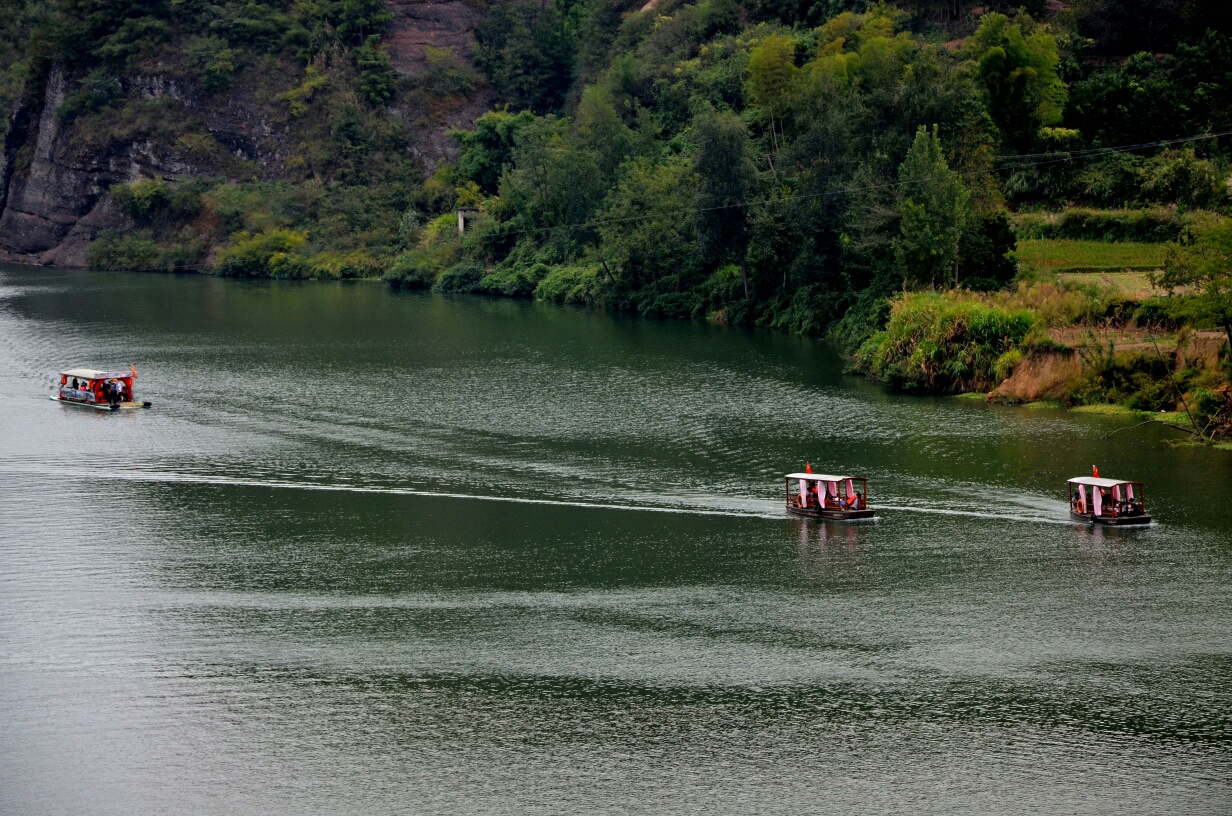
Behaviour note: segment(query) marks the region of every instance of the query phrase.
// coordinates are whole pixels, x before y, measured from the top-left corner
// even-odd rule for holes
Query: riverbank
[[[1122,289],[1098,279],[1084,284],[1062,281],[1023,281],[1007,292],[904,293],[891,300],[885,328],[869,336],[853,353],[853,369],[907,392],[977,395],[992,402],[1132,415],[1169,424],[1196,439],[1218,443],[1232,438],[1232,367],[1225,333],[1200,327],[1190,318],[1196,295],[1158,295],[1139,300],[1126,298]]]

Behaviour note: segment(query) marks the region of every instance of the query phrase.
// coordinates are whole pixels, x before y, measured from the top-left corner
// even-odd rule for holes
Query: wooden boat
[[[868,504],[867,478],[855,476],[842,476],[807,473],[792,473],[785,476],[786,509],[791,513],[798,516],[823,519],[852,520],[873,518],[876,514]]]
[[[1139,482],[1093,477],[1076,477],[1068,481],[1068,486],[1071,517],[1092,523],[1117,526],[1140,525],[1150,524],[1152,519],[1145,511],[1145,485]]]
[[[133,394],[133,383],[137,377],[135,369],[130,367],[130,372],[109,372],[90,369],[72,369],[59,372],[60,387],[57,393],[50,396],[52,400],[66,404],[101,410],[115,411],[151,407],[151,402],[135,401]]]

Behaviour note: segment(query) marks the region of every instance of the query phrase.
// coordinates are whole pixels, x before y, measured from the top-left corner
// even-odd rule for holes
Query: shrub
[[[1026,213],[1015,218],[1014,225],[1020,239],[1069,239],[1120,242],[1137,242],[1164,243],[1176,240],[1187,223],[1175,210],[1165,209],[1131,210],[1101,210],[1081,208],[1071,208],[1058,213]]]
[[[380,35],[370,35],[355,53],[356,65],[360,72],[359,79],[360,90],[372,105],[377,106],[384,105],[393,95],[395,88],[395,79],[392,61],[386,48],[380,44]]]
[[[107,232],[100,235],[91,243],[87,254],[89,266],[93,269],[115,271],[144,271],[162,269],[162,253],[157,243],[151,239],[148,230],[125,234],[114,232]]]
[[[1004,355],[1022,343],[1035,323],[1035,317],[1026,309],[1008,310],[988,305],[955,293],[944,294],[917,293],[905,295],[893,304],[886,329],[873,335],[856,353],[857,369],[873,374],[897,389],[933,392],[986,391],[995,385],[996,367]]]
[[[429,261],[425,258],[416,253],[407,253],[398,257],[393,264],[381,277],[395,289],[421,289],[431,287],[435,281],[435,273]]]
[[[316,278],[339,279],[381,278],[389,265],[388,260],[362,249],[346,252],[323,252],[311,257],[311,275]]]
[[[1024,354],[1021,348],[1014,348],[1005,352],[997,359],[993,369],[994,376],[999,381],[1007,379],[1012,375],[1015,368],[1021,363],[1024,358]]]
[[[97,68],[86,75],[77,91],[67,95],[56,113],[62,121],[68,122],[82,114],[93,112],[115,104],[123,98],[123,90],[118,80]]]
[[[200,262],[206,251],[205,243],[195,238],[159,244],[148,229],[130,233],[111,231],[103,233],[92,242],[87,252],[88,265],[93,269],[122,271],[173,271],[195,268]]]
[[[302,267],[289,256],[298,253],[306,243],[306,234],[291,230],[277,228],[254,234],[244,231],[233,236],[230,244],[219,252],[217,271],[223,275],[242,277],[260,277],[278,274],[286,277],[303,275],[294,274],[302,271]]]
[[[550,273],[550,268],[541,262],[527,267],[518,265],[497,270],[480,281],[477,291],[484,293],[510,297],[529,298],[533,295],[537,286]]]
[[[603,271],[601,265],[593,264],[580,266],[563,266],[552,269],[537,286],[534,292],[535,299],[571,304],[591,305],[602,302],[606,293],[603,284]]]
[[[168,185],[160,179],[142,179],[127,185],[115,185],[110,189],[118,204],[137,222],[148,222],[156,213],[167,205],[171,198]]]
[[[1164,204],[1176,204],[1193,207],[1208,207],[1216,205],[1225,198],[1222,175],[1214,163],[1197,157],[1192,148],[1163,152],[1147,162],[1141,173],[1141,196],[1143,200]]]
[[[1083,354],[1087,369],[1086,377],[1070,394],[1067,401],[1079,404],[1123,404],[1132,409],[1155,412],[1173,407],[1176,402],[1176,392],[1169,377],[1169,365],[1156,354],[1141,352],[1117,353],[1113,347],[1098,349]]]
[[[1017,244],[1017,238],[1011,226],[1008,215],[1003,209],[987,214],[978,214],[972,217],[963,233],[959,248],[959,277],[965,287],[974,291],[990,291],[1002,288],[1014,278],[1017,272],[1017,263],[1013,254]]]
[[[236,71],[238,52],[234,49],[228,47],[227,41],[219,37],[204,38],[198,37],[189,40],[185,48],[185,55],[190,66],[196,70],[202,87],[208,94],[230,86],[232,75]]]
[[[440,277],[433,288],[437,292],[456,293],[474,293],[478,291],[486,270],[483,264],[473,261],[463,261],[447,269]]]

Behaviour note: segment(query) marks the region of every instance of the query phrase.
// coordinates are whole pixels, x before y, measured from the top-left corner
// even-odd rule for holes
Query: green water
[[[1126,419],[897,396],[848,375],[833,348],[808,339],[690,323],[635,320],[522,302],[390,293],[383,285],[308,285],[0,267],[0,737],[0,813],[263,813],[1228,813],[1232,801],[1232,453],[1166,447],[1166,428],[1104,438]],[[805,522],[783,514],[781,476],[808,461],[818,470],[866,474],[880,519],[865,525]],[[1106,475],[1143,479],[1156,524],[1145,530],[1092,530],[1067,521],[1064,480],[1095,465]],[[58,369],[134,365],[152,410],[113,415],[51,403]]]

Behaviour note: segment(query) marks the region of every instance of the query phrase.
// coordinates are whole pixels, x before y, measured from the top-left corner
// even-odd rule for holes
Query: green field
[[[1037,269],[1053,271],[1087,271],[1136,269],[1155,269],[1162,266],[1168,244],[1119,242],[1115,243],[1085,240],[1051,239],[1019,240],[1016,253],[1019,262]]]

